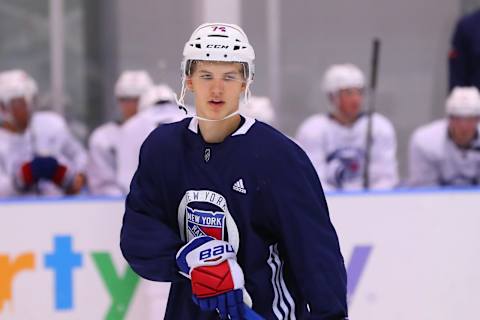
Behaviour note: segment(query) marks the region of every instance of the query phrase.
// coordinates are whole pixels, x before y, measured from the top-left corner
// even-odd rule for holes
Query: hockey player
[[[179,121],[185,117],[185,112],[179,108],[175,101],[175,94],[171,88],[165,84],[151,86],[140,98],[139,107],[139,112],[128,120],[120,127],[119,134],[119,143],[117,147],[117,158],[118,162],[117,179],[119,185],[123,193],[127,194],[129,190],[131,180],[138,166],[138,159],[140,148],[143,142],[152,131],[157,127],[163,124]],[[149,281],[145,281],[146,298],[145,302],[148,306],[147,319],[155,320],[163,318],[168,297],[170,283],[165,283]]]
[[[478,185],[480,181],[480,140],[479,136],[480,104],[480,94],[475,87],[455,87],[446,101],[446,110],[447,118],[435,121],[416,129],[410,140],[409,153],[409,185],[414,186],[461,186]]]
[[[153,84],[149,74],[143,70],[126,70],[120,76],[115,85],[115,96],[117,99],[121,117],[119,121],[110,121],[95,129],[90,136],[89,143],[88,182],[90,192],[95,195],[120,195],[125,194],[117,180],[118,168],[117,146],[119,142],[120,127],[129,119],[137,113],[140,98]]]
[[[480,27],[480,9],[462,17],[457,23],[451,39],[451,48],[448,59],[449,65],[449,89],[451,90],[457,86],[461,87],[474,86],[480,89],[480,64],[477,53],[480,49],[480,34],[478,31]]]
[[[326,200],[314,168],[305,153],[296,144],[268,125],[239,115],[239,101],[242,95],[248,97],[254,71],[254,51],[242,29],[234,24],[208,23],[198,27],[184,47],[182,67],[183,85],[179,100],[182,105],[186,89],[194,93],[196,115],[176,123],[163,125],[153,131],[142,145],[138,168],[133,178],[127,198],[120,243],[123,254],[135,272],[150,280],[172,282],[165,319],[243,319],[244,302],[266,319],[343,319],[347,317],[346,294],[346,273],[336,233],[330,221]]]
[[[0,130],[0,196],[31,195],[50,195],[73,194],[80,192],[85,183],[85,169],[87,158],[86,152],[79,142],[72,136],[64,119],[54,112],[48,111],[40,111],[33,113],[34,103],[37,92],[37,86],[35,82],[28,74],[21,70],[12,70],[1,73],[0,88],[3,104],[5,125]]]
[[[141,145],[148,135],[158,126],[167,123],[175,122],[184,118],[185,114],[175,103],[175,95],[172,89],[168,85],[160,84],[161,85],[151,86],[142,96],[139,103],[140,107],[140,112],[128,120],[119,130],[119,141],[121,141],[117,149],[118,164],[117,179],[119,186],[124,194],[128,193],[131,180],[138,165],[138,157]]]
[[[329,114],[316,114],[306,119],[298,129],[296,139],[308,154],[316,169],[325,190],[358,190],[363,188],[363,182],[364,161],[366,149],[366,135],[368,118],[366,114],[362,112],[365,84],[364,75],[359,68],[351,64],[331,65],[326,72],[323,81],[323,86],[329,100]],[[398,182],[398,178],[396,154],[396,137],[394,129],[389,120],[375,112],[372,116],[372,132],[373,140],[369,168],[371,189],[386,189],[393,188]]]
[[[6,123],[4,119],[5,119],[6,107],[5,107],[3,95],[4,95],[3,90],[2,82],[4,77],[4,73],[0,72],[0,128],[3,128],[5,124]]]

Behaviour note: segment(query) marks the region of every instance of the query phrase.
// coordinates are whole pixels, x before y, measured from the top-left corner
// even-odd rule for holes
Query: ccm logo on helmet
[[[220,245],[200,251],[199,255],[199,259],[206,261],[204,262],[214,261],[220,259],[222,254],[227,253],[234,253],[234,251],[233,246],[229,244],[224,244],[226,245]]]
[[[215,44],[217,45],[209,44],[207,46],[206,44],[206,48],[224,49],[228,49],[230,47],[227,45],[223,45]]]

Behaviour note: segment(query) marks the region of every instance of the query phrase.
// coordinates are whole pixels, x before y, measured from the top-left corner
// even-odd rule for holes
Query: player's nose
[[[221,79],[215,79],[212,81],[211,90],[212,94],[215,96],[221,95],[223,93],[224,89],[224,81]]]

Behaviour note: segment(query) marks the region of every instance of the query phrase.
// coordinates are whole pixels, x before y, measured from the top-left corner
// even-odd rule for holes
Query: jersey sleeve
[[[310,308],[310,319],[343,319],[347,317],[346,293],[346,272],[336,232],[330,220],[327,204],[320,182],[314,168],[305,153],[298,148],[293,152],[283,152],[282,161],[277,161],[269,164],[269,168],[266,186],[268,203],[266,213],[271,221],[272,232],[277,238],[280,255],[286,262],[286,267],[308,303]]]
[[[91,193],[95,195],[108,195],[115,196],[122,195],[123,193],[116,180],[116,157],[115,146],[109,146],[107,141],[102,141],[104,140],[100,132],[94,132],[89,140],[89,150],[87,171],[89,188]]]
[[[313,118],[305,121],[299,128],[295,138],[296,140],[306,153],[311,161],[325,190],[332,190],[336,187],[327,183],[327,156],[325,152],[326,148],[322,145],[324,128],[324,126]]]
[[[138,165],[138,159],[140,147],[151,130],[149,124],[145,122],[142,114],[137,114],[126,122],[119,130],[119,141],[122,141],[118,145],[117,151],[118,167],[116,180],[117,180],[121,189],[126,193],[128,192],[132,178]]]
[[[457,86],[467,86],[472,85],[469,72],[470,66],[470,46],[468,37],[467,26],[464,19],[461,19],[456,26],[451,41],[451,46],[448,58],[449,72],[449,89],[451,90]]]
[[[65,119],[56,113],[51,111],[40,111],[33,114],[29,129],[32,135],[32,146],[35,152],[41,155],[51,155],[57,158],[57,160],[67,166],[70,171],[75,174],[85,173],[88,157],[86,150],[80,142],[72,133]]]
[[[63,155],[70,161],[73,166],[74,170],[78,173],[84,174],[86,170],[88,159],[88,155],[84,147],[70,131],[66,129],[65,136],[64,145],[62,149]]]
[[[434,164],[428,154],[428,152],[423,146],[424,143],[428,143],[428,141],[424,141],[422,136],[418,130],[412,136],[409,143],[408,168],[408,185],[413,187],[426,186],[433,186],[438,185],[439,177]]]
[[[384,121],[378,121],[377,125],[377,129],[373,137],[372,156],[369,169],[370,177],[370,187],[373,189],[390,189],[395,187],[399,183],[398,170],[398,165],[396,156],[397,148],[397,144],[395,131],[390,122]]]
[[[0,151],[0,198],[3,197],[13,196],[17,194],[17,190],[15,189],[12,176],[13,176],[9,171],[7,167],[7,162],[6,155],[4,156]]]
[[[178,250],[183,244],[179,236],[176,224],[176,213],[168,215],[163,194],[165,190],[162,185],[161,172],[157,169],[162,167],[159,155],[155,150],[155,142],[148,138],[141,148],[138,168],[132,180],[129,193],[126,199],[125,210],[121,232],[120,245],[123,255],[135,272],[144,278],[155,281],[173,281],[182,279],[178,273],[175,260],[175,256]]]

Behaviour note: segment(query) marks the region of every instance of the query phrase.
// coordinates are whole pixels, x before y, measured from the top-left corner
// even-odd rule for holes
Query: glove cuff
[[[21,191],[25,191],[29,189],[33,184],[37,182],[37,180],[34,176],[32,172],[32,169],[29,162],[26,162],[18,167],[18,169],[14,171],[15,173],[13,179],[14,185],[17,190]]]
[[[20,169],[20,173],[23,183],[24,181],[24,186],[29,186],[36,182],[32,172],[32,169],[30,163],[26,163],[22,165]]]
[[[243,289],[244,285],[244,276],[242,271],[236,260],[230,259],[217,265],[198,267],[191,271],[192,287],[192,293],[199,298],[206,298],[216,296],[237,289]]]
[[[52,181],[57,185],[63,187],[64,178],[65,178],[67,171],[67,167],[63,165],[59,164],[56,169],[52,178]]]
[[[192,270],[198,267],[219,265],[219,264],[228,259],[236,260],[236,254],[234,248],[230,243],[207,236],[199,237],[193,239],[181,248],[178,252],[176,258],[177,264],[182,274],[190,276]]]
[[[231,291],[234,287],[234,283],[228,262],[227,260],[218,265],[205,267],[197,267],[191,271],[192,285],[192,293],[199,298],[206,298],[219,295]]]
[[[72,186],[75,176],[74,172],[73,171],[68,169],[65,165],[59,164],[55,171],[54,176],[53,174],[52,180],[55,184],[65,190],[67,190]]]

